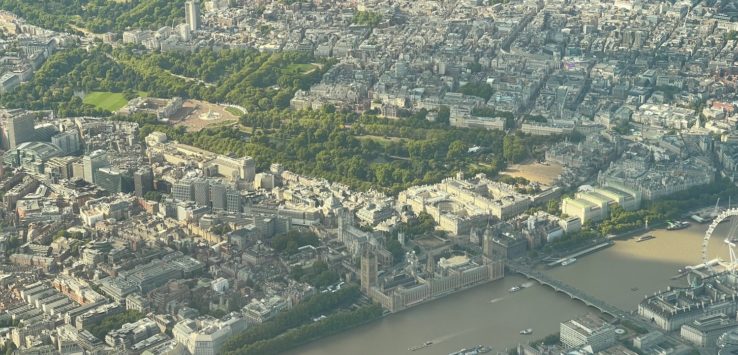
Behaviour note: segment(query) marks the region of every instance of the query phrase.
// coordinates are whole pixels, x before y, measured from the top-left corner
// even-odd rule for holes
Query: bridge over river
[[[603,313],[613,317],[622,319],[629,318],[635,318],[631,313],[622,310],[585,292],[574,287],[524,265],[508,261],[507,267],[510,271],[521,274],[528,278],[536,281],[543,285],[551,288],[558,292],[564,293],[573,299],[578,300],[589,306],[597,309]]]
[[[637,314],[625,311],[572,286],[555,279],[528,266],[509,261],[506,266],[511,271],[522,275],[538,282],[542,285],[547,286],[558,292],[564,293],[573,299],[578,300],[591,307],[597,309],[604,314],[614,317],[612,323],[619,321],[627,320],[632,324],[641,327],[650,331],[660,331],[654,324],[639,317]],[[675,344],[683,343],[682,339],[677,334],[664,334],[664,336]]]

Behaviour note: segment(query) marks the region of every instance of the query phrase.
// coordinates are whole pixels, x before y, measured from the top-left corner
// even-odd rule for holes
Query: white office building
[[[242,331],[248,326],[246,320],[233,313],[224,320],[220,320],[209,316],[200,317],[194,320],[184,320],[176,324],[173,329],[173,335],[176,341],[186,347],[191,355],[216,355],[230,336]]]
[[[613,326],[593,314],[589,314],[564,322],[560,324],[560,340],[562,344],[568,348],[580,347],[587,345],[591,346],[593,352],[597,352],[608,348],[612,346],[616,343],[616,334]]]

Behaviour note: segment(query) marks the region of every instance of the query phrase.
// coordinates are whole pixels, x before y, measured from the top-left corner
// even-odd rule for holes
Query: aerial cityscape
[[[736,0],[0,0],[0,352],[7,354],[143,354],[147,355],[298,354],[713,355],[738,354],[738,13]]]

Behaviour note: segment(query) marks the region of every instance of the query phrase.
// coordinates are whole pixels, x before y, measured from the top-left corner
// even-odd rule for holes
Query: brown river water
[[[528,342],[558,331],[559,323],[585,313],[597,311],[560,293],[517,275],[509,274],[502,280],[483,285],[388,316],[382,319],[297,348],[289,353],[295,355],[382,354],[445,354],[479,344],[491,346],[496,351],[504,351],[520,342]],[[616,241],[612,247],[578,258],[577,263],[548,270],[548,274],[624,310],[635,310],[644,296],[665,289],[670,285],[685,285],[685,279],[672,280],[680,267],[701,263],[702,242],[708,225],[693,224],[689,228],[677,231],[656,230],[648,232],[656,238],[636,243],[636,237]],[[709,244],[709,259],[719,257],[727,260],[728,252],[724,239],[731,223],[726,223],[719,226]],[[415,351],[409,351],[410,347],[420,345],[431,340],[434,345]],[[511,287],[523,284],[525,288],[513,294],[508,291]],[[533,335],[520,335],[519,331],[528,328],[534,329]]]

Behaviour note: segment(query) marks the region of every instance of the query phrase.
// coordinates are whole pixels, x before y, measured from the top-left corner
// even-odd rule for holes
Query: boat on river
[[[684,229],[690,226],[690,223],[686,221],[677,221],[675,222],[667,222],[668,224],[666,229],[670,231]]]
[[[432,345],[434,343],[431,341],[426,341],[424,344],[416,346],[411,347],[407,350],[412,351],[416,351],[421,349],[426,348]]]
[[[478,345],[471,348],[463,348],[454,352],[448,354],[451,355],[474,355],[488,353],[492,351],[492,348],[487,346],[482,345]]]

